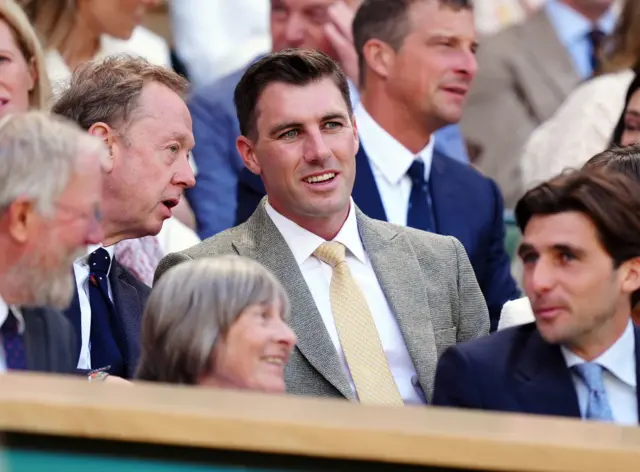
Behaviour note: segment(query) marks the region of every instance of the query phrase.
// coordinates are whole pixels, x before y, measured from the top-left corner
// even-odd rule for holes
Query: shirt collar
[[[325,240],[298,225],[275,210],[267,201],[265,205],[265,210],[275,225],[282,235],[285,241],[292,252],[297,264],[300,265],[306,261]],[[351,199],[349,214],[345,222],[334,240],[343,244],[352,255],[362,262],[366,263],[364,248],[361,241],[357,225],[357,219],[355,213],[355,205]]]
[[[391,184],[397,185],[406,174],[414,160],[419,157],[425,165],[425,180],[429,180],[435,140],[433,135],[423,150],[419,152],[417,156],[412,153],[400,143],[377,123],[360,102],[354,112],[356,119],[361,145],[365,148],[367,155],[373,164]]]
[[[635,362],[630,362],[630,360],[635,360],[635,338],[633,325],[630,320],[622,335],[611,347],[592,362],[600,365],[610,372],[620,380],[626,384],[635,388],[637,383]],[[561,350],[567,365],[570,368],[578,364],[586,363],[585,361],[574,353],[562,345]]]
[[[588,33],[594,28],[594,24],[575,10],[562,2],[558,0],[547,0],[544,7],[548,17],[563,44],[570,45],[585,38]],[[595,26],[605,34],[611,34],[615,26],[617,19],[616,9],[612,6],[595,22]]]
[[[0,295],[0,327],[5,323],[9,314],[9,310],[10,308],[17,321],[18,325],[18,330],[19,334],[23,334],[25,330],[25,324],[24,319],[20,310],[18,307],[14,306],[9,307],[3,298]]]
[[[100,248],[105,249],[109,255],[110,259],[110,263],[109,268],[107,274],[109,274],[112,267],[115,253],[115,245],[110,245],[112,246],[105,247],[101,245],[90,245],[87,247],[87,251],[85,255],[77,259],[76,259],[75,263],[84,266],[88,267],[88,263],[89,257],[93,252]]]

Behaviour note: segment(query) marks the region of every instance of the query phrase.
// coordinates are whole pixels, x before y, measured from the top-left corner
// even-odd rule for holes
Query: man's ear
[[[25,244],[28,240],[31,229],[36,224],[37,213],[33,202],[23,197],[19,197],[11,203],[5,212],[4,216],[7,220],[7,224],[8,232],[15,241],[21,244]]]
[[[363,48],[363,53],[365,61],[365,67],[369,69],[382,78],[387,78],[390,74],[395,64],[395,58],[396,54],[394,50],[386,43],[377,39],[371,39],[366,42]]]
[[[115,157],[114,156],[117,151],[117,144],[115,141],[115,134],[113,129],[108,124],[101,122],[97,122],[90,126],[88,133],[101,139],[105,144],[108,149],[108,157],[101,162],[102,170],[106,173],[110,173],[113,169]]]
[[[636,291],[640,289],[640,257],[637,257],[626,261],[622,264],[621,269],[623,270],[622,289],[625,292],[631,294]]]
[[[261,168],[259,163],[256,157],[255,150],[255,144],[248,138],[244,136],[240,136],[237,138],[236,145],[239,153],[246,167],[253,173],[257,175],[261,175]]]

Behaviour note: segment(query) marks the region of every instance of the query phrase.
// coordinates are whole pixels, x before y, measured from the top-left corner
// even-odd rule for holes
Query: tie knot
[[[332,268],[343,262],[346,262],[346,249],[344,245],[338,242],[332,241],[323,243],[314,253],[315,256],[322,261],[330,265]]]
[[[109,270],[111,260],[108,252],[104,248],[100,248],[90,254],[89,259],[90,272],[98,274],[107,275]]]
[[[590,391],[599,392],[604,392],[603,371],[603,367],[596,363],[583,363],[573,366],[573,370],[584,383]]]
[[[421,160],[415,159],[411,165],[407,173],[411,179],[414,185],[422,185],[425,181],[425,164]]]
[[[1,329],[2,334],[6,336],[9,335],[14,335],[18,333],[18,321],[14,314],[9,310],[5,321]]]

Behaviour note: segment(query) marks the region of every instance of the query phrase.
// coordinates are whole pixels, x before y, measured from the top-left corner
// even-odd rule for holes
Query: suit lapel
[[[389,228],[376,229],[361,211],[357,210],[358,227],[362,241],[382,290],[397,320],[423,389],[429,402],[433,388],[433,381],[438,357],[435,337],[431,320],[430,306],[427,293],[429,282],[422,277],[423,272],[418,262],[413,249],[406,237]]]
[[[464,195],[464,189],[460,188],[455,177],[451,172],[447,172],[448,158],[434,151],[432,164],[429,179],[429,183],[437,233],[454,236],[464,242],[463,234],[463,229],[466,225],[463,217],[460,216],[467,213],[468,209],[463,199],[459,199],[457,195]]]
[[[122,337],[125,341],[125,346],[119,346],[122,351],[128,378],[132,378],[137,366],[133,365],[132,359],[138,359],[139,355],[139,340],[137,334],[140,330],[140,326],[142,315],[142,307],[140,303],[140,298],[137,289],[127,281],[127,274],[124,268],[114,258],[112,269],[109,274],[114,304],[117,316],[116,317],[117,327],[121,332]]]
[[[64,315],[68,318],[74,328],[76,340],[76,345],[78,350],[76,358],[76,363],[79,359],[80,355],[80,351],[82,347],[82,340],[81,317],[81,307],[80,309],[78,290],[77,284],[74,283],[74,295],[71,303],[69,307],[64,311]],[[75,272],[73,275],[75,280]]]
[[[543,340],[539,333],[535,330],[522,350],[515,374],[515,390],[523,412],[536,414],[581,417],[576,391],[569,371],[559,346],[552,345]]]
[[[290,250],[282,236],[265,211],[263,200],[254,214],[246,223],[247,232],[242,239],[236,240],[233,244],[238,254],[255,260],[273,272],[283,285],[289,297],[293,311],[290,323],[298,338],[297,348],[307,360],[318,372],[347,398],[356,399],[344,369],[303,276]]]
[[[361,211],[371,218],[387,221],[387,217],[368,157],[362,145],[360,145],[356,158],[356,177],[352,194],[352,198]]]
[[[565,47],[561,42],[545,11],[542,9],[532,15],[526,26],[522,28],[524,51],[531,61],[531,67],[537,68],[547,80],[549,86],[554,89],[559,97],[566,97],[575,87],[580,80],[579,75]]]
[[[20,308],[23,317],[25,322],[25,331],[24,338],[28,369],[32,371],[46,372],[50,371],[49,364],[48,347],[48,342],[49,338],[46,332],[47,328],[45,319],[42,310],[38,308]]]

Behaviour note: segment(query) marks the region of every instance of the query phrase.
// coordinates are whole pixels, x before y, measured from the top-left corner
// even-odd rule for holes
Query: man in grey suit
[[[74,373],[76,369],[75,336],[71,323],[56,309],[63,309],[70,303],[74,290],[74,281],[70,265],[87,245],[99,242],[103,237],[99,222],[101,178],[100,163],[107,153],[99,139],[87,135],[73,124],[54,119],[44,114],[33,112],[5,118],[0,125],[0,255],[0,373],[9,370],[31,370],[61,373]]]
[[[373,404],[425,403],[430,401],[437,358],[448,346],[489,333],[488,311],[463,246],[455,239],[367,218],[350,199],[355,177],[355,157],[359,143],[346,77],[331,59],[319,51],[287,50],[268,55],[250,66],[235,90],[235,101],[242,134],[236,142],[247,169],[262,178],[268,195],[246,223],[217,235],[188,250],[165,257],[156,273],[156,279],[172,266],[194,258],[223,254],[237,254],[257,260],[271,270],[284,285],[292,302],[292,326],[299,341],[285,372],[288,391],[295,394],[337,397]]]
[[[552,116],[570,92],[583,80],[587,79],[597,67],[599,49],[605,36],[613,31],[616,17],[612,0],[547,0],[544,6],[523,22],[506,29],[482,42],[478,51],[479,70],[468,98],[461,122],[462,130],[466,138],[480,150],[477,163],[481,171],[497,182],[502,191],[507,207],[512,208],[522,194],[519,158],[525,142],[534,129]]]

